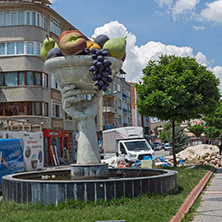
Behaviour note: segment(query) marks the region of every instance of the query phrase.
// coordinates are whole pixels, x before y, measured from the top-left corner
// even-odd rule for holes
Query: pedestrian
[[[221,142],[219,149],[219,153],[221,156],[222,152],[222,144]]]

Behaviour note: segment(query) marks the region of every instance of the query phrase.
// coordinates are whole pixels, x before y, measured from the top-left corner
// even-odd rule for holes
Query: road
[[[165,151],[162,149],[160,150],[156,150],[154,153],[155,158],[157,155],[157,157],[162,156],[169,156],[170,155],[169,151]]]

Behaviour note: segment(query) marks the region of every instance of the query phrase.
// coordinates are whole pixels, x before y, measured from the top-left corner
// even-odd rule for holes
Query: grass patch
[[[71,222],[69,221],[78,222],[91,222],[109,220],[124,220],[127,222],[132,222],[139,221],[144,222],[149,221],[162,222],[169,221],[173,215],[175,215],[186,198],[191,191],[200,181],[210,168],[207,166],[198,166],[192,169],[181,168],[171,169],[178,171],[178,193],[171,195],[145,195],[132,199],[128,198],[114,199],[110,201],[98,201],[98,203],[89,203],[87,204],[81,201],[68,200],[67,202],[59,204],[58,206],[43,206],[40,204],[28,204],[30,205],[17,204],[13,202],[7,203],[0,201],[0,208],[1,222],[28,222],[30,221],[35,222],[39,221],[48,222]]]

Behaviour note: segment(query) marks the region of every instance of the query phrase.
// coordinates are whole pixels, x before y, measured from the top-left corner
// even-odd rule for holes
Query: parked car
[[[172,148],[169,143],[165,143],[164,148],[165,151],[170,150]]]
[[[153,151],[154,150],[161,150],[161,143],[156,141],[155,140],[152,144]]]

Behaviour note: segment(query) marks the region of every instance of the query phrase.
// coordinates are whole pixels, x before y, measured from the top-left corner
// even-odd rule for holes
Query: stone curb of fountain
[[[178,211],[176,215],[175,215],[171,218],[170,222],[180,222],[181,220],[184,216],[184,214],[188,212],[190,208],[193,204],[196,199],[200,194],[204,188],[207,182],[208,182],[216,168],[212,167],[211,168],[205,175],[201,180],[191,192],[182,205]]]

